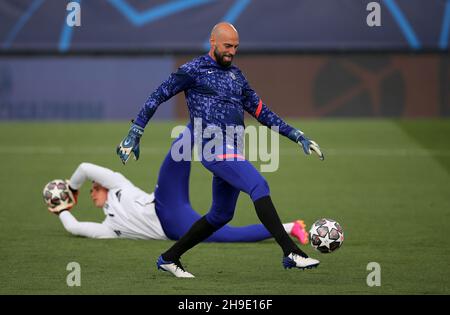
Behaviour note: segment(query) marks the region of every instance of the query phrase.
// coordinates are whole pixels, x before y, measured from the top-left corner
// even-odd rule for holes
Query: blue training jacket
[[[266,106],[251,87],[239,68],[233,65],[225,68],[216,62],[207,54],[198,57],[183,65],[157,88],[149,97],[143,106],[135,120],[136,124],[144,128],[160,104],[182,91],[184,91],[192,124],[195,118],[202,118],[202,129],[211,126],[218,126],[224,133],[227,126],[244,126],[244,110],[254,117],[262,124],[268,127],[278,126],[280,135],[288,136],[294,129],[286,123]]]

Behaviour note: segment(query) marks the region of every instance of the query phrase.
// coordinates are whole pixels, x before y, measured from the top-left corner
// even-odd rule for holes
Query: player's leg
[[[171,155],[171,151],[169,151],[161,167],[158,180],[157,192],[155,191],[158,216],[165,232],[168,237],[173,240],[177,240],[188,231],[191,226],[202,217],[190,207],[189,196],[189,189],[190,161],[183,161],[175,162]],[[263,240],[271,237],[270,233],[261,224],[256,224],[243,227],[237,227],[225,226],[221,228],[205,241],[212,242],[251,242]],[[191,149],[193,144],[192,129],[190,123],[186,129],[172,144],[171,149],[184,137],[191,137]]]
[[[250,196],[254,204],[258,217],[266,228],[275,238],[282,248],[285,255],[296,249],[296,245],[286,233],[272,203],[272,209],[268,203],[270,196],[270,191],[267,182],[251,163],[245,160],[234,160],[230,161],[224,160],[216,160],[214,161],[202,161],[203,165],[217,176],[237,189],[246,193]]]
[[[255,242],[264,240],[273,237],[262,224],[255,224],[236,227],[227,224],[219,229],[204,241],[207,242]],[[187,233],[194,223],[203,217],[191,207],[184,207],[176,211],[176,216],[172,216],[168,218],[163,226],[163,228],[170,240],[179,240],[183,235]],[[307,233],[305,239],[305,227],[301,225],[300,221],[295,222],[282,224],[286,232],[298,239],[301,244],[307,243]]]
[[[207,221],[212,225],[218,229],[222,227],[228,223],[233,217],[240,191],[218,176],[214,175],[212,183],[212,204],[208,212],[205,216]]]
[[[166,204],[180,204],[189,203],[189,180],[191,164],[190,159],[186,160],[175,161],[172,155],[172,151],[175,146],[178,153],[183,154],[183,149],[191,149],[193,144],[192,127],[189,123],[184,130],[172,143],[171,147],[160,168],[157,184],[155,191],[155,197],[158,203],[165,205]]]
[[[211,235],[205,242],[256,242],[272,238],[271,233],[265,228],[263,224],[257,224],[242,226],[232,226],[227,224]],[[290,223],[283,223],[284,230],[290,235],[298,239],[301,244],[308,244],[308,236],[303,221],[298,220]]]
[[[206,168],[225,181],[237,189],[246,192],[252,199],[258,217],[265,227],[275,239],[282,249],[286,262],[284,262],[285,267],[291,267],[290,262],[294,261],[296,267],[302,268],[305,267],[317,266],[319,262],[308,257],[293,241],[284,229],[280,219],[271,199],[268,184],[262,176],[254,167],[251,163],[245,160],[221,161],[207,161],[203,160],[202,163]]]
[[[158,179],[155,191],[155,204],[156,212],[166,235],[171,239],[177,239],[182,231],[186,232],[193,222],[179,219],[187,210],[190,214],[192,210],[189,199],[189,181],[191,165],[191,161],[187,160],[175,161],[172,156],[172,148],[179,145],[182,140],[183,144],[192,148],[193,142],[192,129],[189,123],[185,129],[173,143],[160,168]],[[180,146],[182,150],[178,153],[182,153],[183,146]]]
[[[192,226],[174,245],[161,255],[162,259],[165,261],[179,262],[180,257],[188,250],[209,237],[216,231],[222,227],[232,219],[239,194],[239,190],[233,187],[215,175],[213,181],[213,200],[212,205],[208,213],[196,221]]]
[[[186,251],[207,238],[213,233],[231,220],[233,216],[238,195],[240,190],[249,194],[254,201],[258,216],[265,227],[275,238],[282,248],[286,256],[292,252],[303,253],[294,243],[284,229],[272,203],[272,209],[267,206],[267,198],[270,202],[268,185],[262,177],[248,161],[211,161],[213,162],[201,161],[209,170],[215,174],[213,181],[213,203],[209,212],[195,223],[187,233],[167,251],[162,254],[162,258],[167,261],[177,261]]]
[[[254,242],[263,240],[273,237],[262,224],[254,224],[240,227],[225,225],[216,231],[204,241],[207,242]],[[167,221],[168,222],[164,228],[169,239],[174,240],[179,240],[183,235],[187,233],[194,223],[201,219],[201,215],[191,208],[184,208],[183,211],[178,212],[178,216]],[[292,230],[293,223],[288,223],[284,225],[287,232]]]
[[[205,242],[254,242],[261,241],[267,239],[272,238],[272,236],[268,230],[261,224],[255,224],[239,227],[227,225],[222,227],[205,240]]]

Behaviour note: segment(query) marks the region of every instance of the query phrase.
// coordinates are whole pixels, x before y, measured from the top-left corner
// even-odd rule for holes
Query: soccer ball
[[[317,220],[312,226],[309,232],[310,240],[311,244],[314,248],[322,253],[330,253],[336,250],[342,246],[344,239],[344,234],[342,228],[339,223],[334,220],[330,219],[322,218],[324,219]]]
[[[43,190],[43,197],[45,202],[50,208],[54,208],[62,206],[66,206],[73,203],[73,196],[70,191],[68,185],[66,181],[61,179],[55,179],[46,184]]]

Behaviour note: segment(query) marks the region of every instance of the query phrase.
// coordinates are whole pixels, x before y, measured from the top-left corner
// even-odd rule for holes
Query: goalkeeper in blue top
[[[206,154],[202,151],[201,163],[213,174],[213,201],[209,212],[193,224],[188,232],[157,259],[157,267],[178,277],[194,277],[182,268],[180,257],[188,250],[204,240],[232,219],[239,193],[243,191],[251,197],[258,217],[280,246],[284,256],[282,262],[285,268],[296,267],[302,269],[319,266],[319,261],[309,257],[296,245],[285,231],[271,199],[267,182],[251,163],[243,158],[240,141],[243,139],[235,134],[230,137],[227,129],[231,127],[237,129],[244,127],[244,109],[265,126],[278,128],[279,133],[298,143],[306,154],[316,153],[322,161],[324,157],[317,143],[309,139],[300,131],[290,126],[268,108],[252,89],[240,70],[232,62],[239,45],[239,36],[233,25],[223,22],[216,25],[212,30],[210,40],[211,47],[208,54],[198,57],[183,65],[156,89],[150,96],[139,113],[128,133],[116,149],[121,161],[125,164],[132,153],[139,159],[139,141],[147,124],[159,105],[181,91],[185,93],[195,140],[206,146],[212,141],[216,144],[212,150]]]

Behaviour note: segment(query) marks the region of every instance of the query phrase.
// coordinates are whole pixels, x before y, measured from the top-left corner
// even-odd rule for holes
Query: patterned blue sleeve
[[[141,109],[134,122],[144,129],[148,122],[154,114],[159,105],[172,97],[182,91],[189,88],[194,82],[194,80],[190,73],[190,69],[185,66],[181,66],[176,72],[171,74],[168,79],[163,82],[148,98]]]
[[[277,114],[270,110],[266,104],[264,104],[257,94],[250,86],[248,82],[244,78],[244,87],[243,92],[245,97],[244,104],[244,109],[261,123],[269,128],[273,126],[278,126],[280,134],[287,137],[295,129],[282,120]]]

